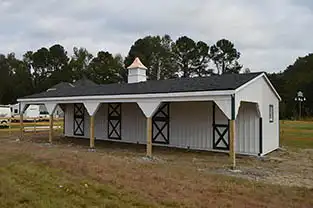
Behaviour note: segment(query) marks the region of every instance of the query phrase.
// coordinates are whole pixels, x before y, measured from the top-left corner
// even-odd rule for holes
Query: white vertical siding
[[[136,143],[145,144],[146,142],[146,120],[140,109],[136,103],[121,103],[121,140],[109,140],[111,141],[116,141],[132,143]],[[95,116],[95,134],[96,140],[108,140],[108,104],[101,104]]]
[[[145,144],[146,142],[146,119],[138,105],[135,103],[123,103],[122,106],[122,141],[132,143],[136,143]]]
[[[239,109],[238,115],[236,121],[236,152],[247,154],[252,154],[257,155],[259,152],[259,116],[257,112],[256,104],[252,103],[242,102]]]
[[[71,137],[72,135],[73,137],[73,125],[74,119],[73,121],[74,115],[73,117],[74,113],[74,109],[73,104],[66,104],[64,105],[65,107],[65,113],[64,111],[65,119],[65,128],[64,132],[65,136]]]
[[[76,136],[74,137],[85,138],[89,138],[89,129],[90,131],[89,125],[90,117],[88,113],[84,107],[84,135],[82,136],[78,136],[74,135],[74,104],[66,104],[65,107],[65,136],[71,137]]]
[[[271,90],[269,85],[264,83],[263,88],[263,104],[262,108],[263,114],[263,153],[265,154],[270,152],[278,148],[279,146],[279,101],[275,95]],[[269,105],[273,105],[274,109],[274,122],[271,123],[269,119]]]
[[[96,140],[103,140],[107,138],[108,134],[107,130],[108,126],[108,104],[100,104],[99,108],[95,115],[95,134]]]
[[[212,137],[212,102],[179,102],[175,103],[170,103],[170,146],[178,147],[182,147],[184,148],[188,147],[192,149],[211,149],[213,144]]]
[[[262,133],[263,137],[262,141],[262,154],[268,153],[278,148],[279,146],[279,100],[263,76],[259,78],[238,92],[236,94],[236,102],[237,104],[241,101],[253,102],[258,103],[263,122],[262,123]],[[272,123],[269,122],[269,105],[274,105],[274,122]]]

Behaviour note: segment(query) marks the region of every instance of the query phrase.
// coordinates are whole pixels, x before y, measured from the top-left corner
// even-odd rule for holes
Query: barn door
[[[79,136],[84,136],[84,105],[82,104],[74,104],[74,135]]]
[[[229,150],[229,119],[225,118],[224,115],[219,115],[219,117],[224,117],[223,119],[219,118],[217,118],[217,113],[221,114],[220,110],[219,112],[218,110],[215,103],[213,103],[213,149],[224,150]]]
[[[158,109],[155,113],[152,119],[152,131],[153,133],[152,137],[152,141],[153,143],[164,144],[169,144],[169,103],[163,103]]]
[[[108,106],[108,138],[111,139],[121,140],[121,104],[119,103],[110,103]]]

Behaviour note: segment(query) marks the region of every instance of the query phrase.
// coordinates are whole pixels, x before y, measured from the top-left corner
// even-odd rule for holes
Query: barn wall
[[[179,102],[175,103],[170,103],[170,146],[178,147],[182,147],[184,148],[189,147],[192,149],[201,149],[205,150],[208,149],[212,149],[213,145],[213,141],[212,118],[212,102]]]
[[[253,103],[242,102],[239,109],[238,115],[236,121],[236,152],[238,152],[246,154],[252,154],[257,155],[259,152],[259,116],[257,110],[257,104]]]
[[[108,120],[108,104],[100,104],[98,110],[95,115],[95,139],[98,140],[103,140],[107,138],[108,134],[107,130]]]
[[[121,108],[122,113],[121,116],[121,140],[111,140],[114,141],[118,141],[131,143],[135,143],[146,144],[146,120],[140,109],[136,103],[122,103]],[[96,140],[109,140],[108,137],[108,104],[102,104],[96,114],[95,119],[95,134]]]
[[[262,154],[265,154],[274,150],[278,148],[279,146],[279,100],[276,96],[267,82],[264,77],[260,77],[260,78],[256,80],[238,92],[236,94],[236,107],[240,106],[240,101],[244,101],[258,103],[258,109],[262,117]],[[269,105],[274,105],[274,122],[272,123],[269,122]]]
[[[263,104],[262,108],[263,114],[263,153],[265,154],[274,150],[278,148],[279,146],[279,101],[270,88],[271,87],[267,84],[263,86]],[[274,107],[274,122],[271,123],[269,119],[269,105],[273,105]]]
[[[74,136],[73,135],[73,123],[74,111],[73,104],[64,104],[65,108],[65,119],[64,117],[65,121],[65,126],[64,135],[70,137]]]
[[[65,131],[64,135],[70,137],[74,137],[74,104],[64,104],[65,108]],[[86,109],[84,109],[84,136],[76,136],[75,134],[75,137],[84,138],[89,138],[90,129],[89,127],[90,117]]]
[[[137,104],[138,103],[126,103],[122,104],[122,140],[126,142],[137,143],[142,144],[146,144],[146,118]]]
[[[213,102],[175,102],[170,104],[170,128],[169,132],[170,144],[165,146],[186,148],[204,150],[213,150]],[[241,153],[255,154],[258,150],[258,142],[253,138],[258,136],[258,122],[256,110],[254,104],[250,104],[246,103],[240,108],[237,120],[237,135],[236,152]],[[141,110],[136,103],[122,103],[122,130],[121,134],[122,140],[119,142],[146,144],[146,119]],[[107,118],[108,114],[108,104],[101,104],[101,105],[95,115],[95,134],[96,140],[108,140],[108,122]],[[74,104],[66,104],[65,117],[65,136],[73,137]],[[215,115],[216,124],[228,124],[228,119],[218,106],[216,106]],[[84,136],[76,136],[74,137],[89,138],[89,115],[85,109]],[[161,144],[153,144],[157,145]]]

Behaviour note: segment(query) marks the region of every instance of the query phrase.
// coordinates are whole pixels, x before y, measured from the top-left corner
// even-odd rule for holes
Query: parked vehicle
[[[23,115],[24,119],[24,121],[32,121],[36,118],[39,118],[40,116],[40,106],[38,105],[29,105],[26,110],[25,110]],[[20,118],[20,108],[19,104],[13,104],[15,105],[11,105],[12,116],[15,121],[19,120]]]
[[[11,111],[10,106],[0,105],[0,126],[8,126],[9,122],[9,118],[11,118]]]
[[[23,116],[25,121],[33,121],[35,117],[36,118],[40,120],[38,121],[48,121],[50,116],[49,115],[45,106],[43,105],[29,105],[25,111],[24,112]],[[16,104],[10,105],[12,113],[13,120],[18,121],[20,118],[20,112],[19,114],[20,108],[18,103]],[[57,109],[55,111],[56,116],[58,117],[62,117],[63,116],[63,112],[58,106]]]

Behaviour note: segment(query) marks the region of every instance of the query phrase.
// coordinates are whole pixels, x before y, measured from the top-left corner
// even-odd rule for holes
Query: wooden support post
[[[24,133],[23,118],[23,113],[21,113],[20,116],[20,139],[21,141],[24,137]]]
[[[147,144],[146,149],[147,147],[146,151],[147,151],[146,153],[147,157],[152,157],[152,118],[150,117],[148,118],[147,119],[147,125],[146,123],[147,127],[146,125],[147,133]]]
[[[36,134],[37,133],[36,122],[36,118],[34,118],[34,133]]]
[[[49,117],[49,143],[52,143],[53,135],[53,129],[54,131],[53,126],[53,115],[52,113]]]
[[[95,121],[94,116],[90,116],[90,148],[93,149],[95,148],[95,144],[94,140],[95,142],[95,138],[94,134],[95,136],[94,119]]]
[[[11,118],[8,118],[9,132],[10,137],[12,134],[11,124],[12,120]]]
[[[235,169],[236,168],[236,164],[235,147],[235,120],[230,120],[230,156],[232,164],[232,169]]]

